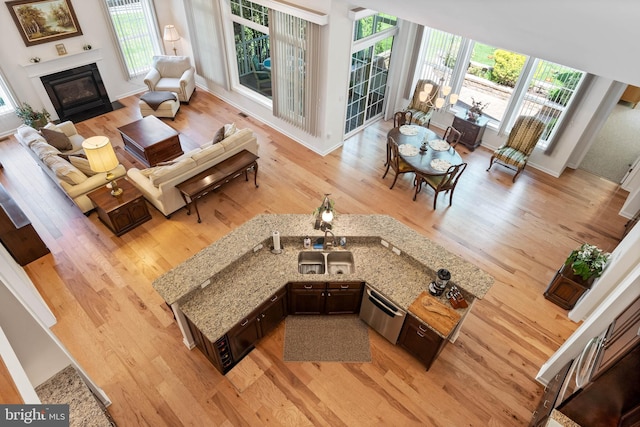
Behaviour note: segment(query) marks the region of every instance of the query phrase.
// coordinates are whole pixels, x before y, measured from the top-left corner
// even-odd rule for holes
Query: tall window
[[[459,93],[460,97],[453,109],[466,110],[473,100],[488,105],[482,113],[490,119],[490,125],[502,132],[508,132],[517,115],[532,115],[541,119],[548,125],[537,146],[543,149],[548,146],[554,135],[575,92],[578,88],[584,76],[583,72],[564,66],[533,58],[434,29],[427,29],[422,51],[423,61],[419,78],[426,78],[452,86],[454,92]]]
[[[120,50],[122,58],[130,78],[146,75],[150,68],[152,57],[162,53],[159,41],[160,37],[156,23],[156,18],[152,0],[105,0],[107,9]]]
[[[14,111],[16,106],[16,102],[11,95],[11,93],[8,88],[2,75],[0,73],[0,115],[11,114],[15,114]]]
[[[270,59],[271,55],[270,50],[268,8],[246,0],[230,0],[238,73],[240,84],[253,90],[267,97],[271,97],[272,93]]]

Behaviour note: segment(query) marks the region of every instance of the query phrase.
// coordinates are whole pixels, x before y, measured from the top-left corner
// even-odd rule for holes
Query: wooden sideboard
[[[50,252],[24,213],[7,192],[4,187],[0,184],[0,241],[19,265],[23,266],[45,255]]]
[[[453,121],[452,126],[461,133],[460,143],[467,147],[471,152],[481,144],[483,135],[489,120],[488,117],[480,116],[476,122],[473,122],[466,119],[466,111],[455,114]]]

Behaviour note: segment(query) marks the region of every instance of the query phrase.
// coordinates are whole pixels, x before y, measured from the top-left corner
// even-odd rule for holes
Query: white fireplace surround
[[[96,63],[101,74],[104,75],[102,70],[100,70],[100,63],[102,56],[99,49],[94,49],[73,53],[35,63],[24,64],[22,65],[45,109],[50,113],[53,120],[59,119],[56,111],[39,77],[59,72],[64,71],[88,64]]]

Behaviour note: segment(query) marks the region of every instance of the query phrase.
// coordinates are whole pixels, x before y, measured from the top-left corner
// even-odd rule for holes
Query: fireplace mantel
[[[29,78],[36,78],[53,73],[70,69],[80,66],[95,63],[102,59],[100,49],[90,49],[92,50],[81,51],[43,60],[41,62],[24,64],[22,66],[25,70]]]

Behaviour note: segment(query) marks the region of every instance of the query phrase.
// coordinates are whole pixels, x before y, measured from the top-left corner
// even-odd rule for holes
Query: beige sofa
[[[98,188],[107,184],[106,173],[95,173],[89,168],[87,160],[72,154],[83,154],[82,143],[85,138],[78,134],[74,125],[70,120],[56,125],[49,123],[44,128],[64,133],[68,138],[72,148],[61,150],[49,144],[43,135],[35,129],[25,125],[21,125],[14,136],[26,149],[40,167],[73,202],[81,209],[83,213],[87,213],[95,208],[86,194]],[[120,165],[113,172],[116,178],[125,176],[126,172],[124,166]]]
[[[210,141],[199,148],[184,154],[165,165],[159,165],[151,168],[140,170],[136,168],[132,168],[127,171],[128,181],[135,185],[144,194],[145,198],[167,217],[185,205],[183,198],[175,186],[245,149],[257,155],[259,150],[257,140],[252,130],[248,129],[241,129],[226,137],[219,142]]]

